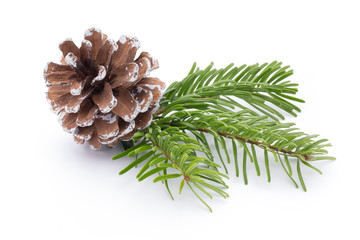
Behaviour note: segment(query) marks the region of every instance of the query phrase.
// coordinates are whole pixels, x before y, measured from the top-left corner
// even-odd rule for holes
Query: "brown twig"
[[[256,141],[249,139],[244,138],[246,137],[241,137],[236,135],[224,132],[218,131],[216,133],[224,137],[233,139],[234,138],[243,141],[243,142],[252,144],[262,148],[264,148],[266,147],[274,150],[278,152],[281,152],[285,154],[294,155],[301,155],[305,160],[309,160],[311,159],[311,155],[305,154],[302,155],[296,152],[289,150],[283,149],[279,149],[278,147],[271,145],[266,145],[258,141]],[[204,128],[197,128],[198,131],[209,133],[212,132],[208,129]]]
[[[154,115],[158,115],[162,114],[165,110],[165,108],[161,108],[157,110],[154,114]]]

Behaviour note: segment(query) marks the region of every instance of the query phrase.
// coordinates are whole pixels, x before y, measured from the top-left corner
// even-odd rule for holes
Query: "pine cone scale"
[[[83,90],[85,86],[85,81],[83,81],[80,79],[76,79],[74,80],[73,80],[70,86],[70,93],[74,96],[80,95]]]
[[[147,112],[141,113],[136,117],[135,122],[135,127],[138,129],[143,129],[147,127],[151,122],[152,119],[152,115],[150,111],[145,111]]]
[[[62,123],[63,128],[66,132],[73,133],[75,132],[78,126],[76,123],[77,115],[78,114],[72,113],[66,113],[61,120],[61,125]]]
[[[101,84],[101,80],[102,80],[106,77],[107,73],[107,71],[106,67],[105,67],[101,65],[96,67],[97,71],[97,73],[96,77],[92,78],[91,84],[92,86],[96,86],[100,84]]]
[[[75,95],[75,96],[70,93],[71,96],[70,99],[65,106],[65,111],[69,113],[77,113],[80,109],[80,107],[83,101],[90,95],[91,95],[94,89],[92,89],[88,88],[79,95]]]
[[[57,72],[46,74],[46,82],[47,86],[58,85],[70,85],[72,81],[72,80],[77,78],[77,74],[73,72],[69,71],[59,71],[61,72]]]
[[[85,100],[80,108],[80,110],[78,114],[76,122],[79,127],[83,127],[92,125],[95,119],[95,117],[99,110],[97,106],[98,105],[93,105],[90,100]]]
[[[74,132],[74,136],[80,139],[87,140],[89,140],[90,139],[92,135],[95,130],[95,127],[96,126],[92,125],[88,127],[82,127],[76,128],[78,129]]]
[[[145,89],[151,92],[153,97],[152,100],[151,104],[155,104],[162,96],[162,93],[165,87],[165,85],[163,82],[156,78],[143,78],[139,83],[137,86],[141,88]]]
[[[107,35],[103,34],[102,34],[101,30],[93,28],[92,28],[88,30],[87,30],[84,35],[84,39],[89,41],[90,43],[91,41],[91,50],[92,60],[96,60],[98,53],[100,49],[103,45],[107,38]]]
[[[119,41],[117,41],[118,49],[114,53],[112,60],[112,64],[115,68],[122,65],[126,63],[133,62],[137,51],[139,47],[139,44],[137,39],[136,38],[132,38],[124,35],[120,37]]]
[[[101,48],[96,59],[95,64],[98,65],[109,66],[109,65],[113,52],[117,50],[118,46],[117,47],[116,43],[111,40],[107,39],[105,43]]]
[[[139,70],[139,66],[135,63],[131,62],[133,63],[130,63],[124,64],[119,67],[112,70],[112,77],[110,80],[110,84],[113,89],[121,86],[127,82],[131,82],[135,81],[138,77]]]
[[[101,92],[98,93],[93,95],[92,98],[92,99],[97,106],[98,106],[100,111],[103,113],[107,113],[111,111],[117,104],[118,100],[114,97],[113,92],[109,83],[105,82],[104,87]]]
[[[143,59],[136,60],[135,63],[139,67],[137,68],[138,70],[136,75],[133,76],[137,76],[132,78],[131,79],[123,84],[122,85],[121,87],[126,88],[131,88],[131,87],[136,85],[147,73],[149,73],[151,67],[150,62],[147,58],[141,58]]]
[[[117,116],[113,114],[109,113],[105,115],[98,115],[95,120],[94,124],[99,136],[99,138],[106,140],[107,139],[115,137],[119,132],[118,120],[118,116]]]
[[[83,144],[85,141],[86,140],[82,139],[79,138],[74,135],[73,138],[74,136],[74,141],[79,144]]]
[[[73,96],[72,94],[70,101],[66,104],[65,109],[66,112],[69,113],[76,113],[80,110],[80,106],[83,101],[83,99],[81,95],[79,96]]]
[[[92,149],[95,150],[100,150],[100,149],[102,145],[102,144],[99,139],[99,137],[96,131],[94,131],[94,132],[89,140],[89,143]]]
[[[149,90],[147,90],[138,86],[135,88],[133,88],[131,94],[138,103],[140,107],[140,112],[144,112],[148,110],[153,100],[153,95],[151,91]]]
[[[65,86],[61,85],[52,85],[54,86],[50,86],[48,91],[47,98],[51,101],[53,101],[58,98],[62,96],[67,94],[70,90],[70,86],[68,85]]]
[[[65,63],[65,57],[70,53],[72,53],[74,56],[79,57],[80,55],[80,50],[71,39],[68,39],[59,44],[59,47],[63,54],[63,57],[61,61],[64,65]]]
[[[68,93],[64,95],[60,97],[59,97],[52,101],[50,100],[51,101],[51,105],[54,111],[59,111],[63,109],[65,109],[66,106],[70,101],[72,97],[73,96],[69,93]]]
[[[47,74],[54,73],[62,72],[64,71],[68,71],[72,73],[73,73],[73,69],[68,65],[57,64],[57,63],[52,62],[48,62],[44,70],[44,75],[47,76]]]
[[[88,59],[92,59],[91,52],[92,45],[91,42],[85,39],[84,39],[81,44],[80,51],[80,61],[84,64],[86,65]]]
[[[138,104],[130,93],[127,89],[119,88],[118,87],[116,97],[117,101],[117,105],[112,109],[112,112],[122,118],[124,121],[129,122],[133,121],[134,119],[140,111],[140,108]]]

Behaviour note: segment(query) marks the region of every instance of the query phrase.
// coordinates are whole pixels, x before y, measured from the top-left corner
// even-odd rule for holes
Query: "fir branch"
[[[288,71],[288,66],[281,67],[281,62],[274,62],[268,64],[266,63],[262,65],[257,64],[249,66],[243,65],[239,67],[235,67],[231,64],[225,68],[217,70],[212,68],[212,62],[205,70],[199,70],[194,64],[188,75],[182,81],[171,84],[160,102],[161,108],[157,113],[164,117],[174,111],[185,109],[197,109],[201,110],[216,109],[224,111],[237,107],[243,109],[249,109],[233,99],[229,98],[229,96],[245,102],[261,113],[267,115],[275,120],[284,119],[284,116],[276,109],[281,109],[294,116],[301,111],[298,107],[290,102],[305,102],[295,97],[291,96],[298,91],[296,84],[284,80],[294,72],[292,70]]]
[[[189,130],[192,132],[200,132],[213,135],[215,146],[226,173],[227,169],[219,149],[219,142],[222,147],[228,163],[230,162],[228,149],[223,138],[227,138],[238,141],[240,145],[244,148],[243,155],[243,176],[246,185],[247,183],[246,159],[249,155],[250,162],[254,162],[257,173],[260,175],[257,158],[255,153],[254,146],[258,147],[264,150],[266,172],[270,183],[270,172],[268,152],[273,153],[275,161],[279,162],[285,161],[289,171],[284,168],[286,173],[297,188],[296,181],[291,177],[292,171],[287,157],[292,157],[299,160],[307,167],[314,168],[309,162],[321,159],[326,159],[331,160],[335,158],[323,155],[328,152],[324,148],[330,146],[326,139],[314,140],[318,135],[308,135],[302,132],[297,132],[293,123],[282,123],[271,120],[267,117],[254,115],[251,111],[228,112],[214,111],[210,113],[206,111],[194,110],[175,112],[170,116],[164,119],[158,119],[157,122],[161,127],[174,126],[178,127],[183,130]],[[239,176],[239,165],[237,161],[237,157],[234,157],[235,163],[236,175]],[[304,180],[298,175],[302,188],[306,191]],[[233,147],[234,155],[237,155],[236,147]],[[246,146],[250,143],[252,151]]]
[[[143,131],[137,133],[134,140],[141,138],[143,139],[141,143],[113,157],[114,160],[126,156],[133,156],[137,154],[144,154],[123,169],[120,174],[125,173],[140,163],[145,162],[137,177],[140,182],[145,179],[156,174],[160,175],[154,178],[153,182],[163,181],[172,198],[173,198],[168,185],[168,180],[182,177],[183,179],[180,185],[179,191],[180,194],[185,182],[202,202],[211,210],[209,206],[195,191],[192,187],[195,187],[207,195],[212,199],[212,195],[205,190],[204,187],[209,189],[217,193],[226,198],[229,195],[219,187],[228,188],[222,177],[229,178],[217,170],[219,166],[210,159],[205,157],[196,156],[200,153],[207,155],[211,155],[210,151],[204,147],[196,140],[184,133],[178,127],[169,127],[161,128],[154,122],[152,125]],[[168,170],[174,170],[180,172],[176,174],[168,173]]]
[[[276,62],[236,67],[231,64],[222,69],[214,69],[212,63],[205,70],[199,70],[194,63],[189,73],[182,81],[171,84],[161,99],[159,110],[155,113],[153,122],[148,128],[138,132],[134,136],[133,141],[142,140],[139,144],[117,155],[113,159],[127,156],[142,155],[120,172],[122,174],[128,171],[138,164],[145,163],[137,175],[139,182],[158,173],[153,182],[163,182],[171,197],[168,180],[182,177],[179,188],[179,195],[185,185],[211,210],[209,206],[194,189],[196,189],[211,198],[210,189],[225,198],[229,195],[220,188],[228,188],[222,178],[228,178],[226,164],[231,164],[230,149],[233,151],[236,176],[240,176],[240,167],[246,185],[248,181],[247,169],[253,163],[257,174],[260,177],[260,162],[255,148],[262,149],[264,154],[264,164],[268,181],[271,181],[270,163],[269,152],[275,161],[279,162],[286,174],[297,188],[300,185],[306,192],[306,187],[301,171],[301,166],[309,167],[321,174],[321,171],[310,164],[311,161],[336,159],[327,155],[326,147],[331,146],[326,139],[316,140],[319,135],[309,135],[299,131],[293,123],[283,123],[278,120],[284,118],[280,110],[295,116],[301,110],[293,102],[305,102],[293,96],[298,92],[297,85],[286,80],[293,72],[288,66],[282,67],[280,62]],[[214,153],[207,138],[210,134],[214,139],[215,149],[219,156],[225,174],[221,172],[221,167],[215,162]],[[243,148],[242,155],[242,165],[239,161],[237,145]],[[296,172],[300,183],[298,186],[292,175]],[[226,139],[231,139],[232,148],[228,147]],[[296,164],[296,171],[292,170],[291,164]],[[242,105],[241,101],[249,106]]]
[[[305,154],[302,155],[299,153],[289,150],[284,149],[280,149],[277,147],[270,144],[268,145],[259,141],[255,141],[251,139],[247,139],[244,137],[243,137],[229,133],[220,131],[216,131],[217,134],[224,137],[232,139],[237,139],[243,141],[241,142],[252,144],[264,149],[267,148],[272,149],[278,152],[281,152],[285,154],[296,156],[301,155],[304,159],[307,160],[311,160],[311,155]],[[210,129],[202,128],[198,128],[195,130],[207,133],[211,133],[212,132]]]

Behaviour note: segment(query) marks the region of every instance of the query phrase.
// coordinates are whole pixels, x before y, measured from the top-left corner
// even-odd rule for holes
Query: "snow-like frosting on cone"
[[[130,140],[136,131],[147,127],[152,122],[152,115],[158,107],[158,102],[165,87],[164,83],[156,78],[149,77],[150,72],[158,67],[158,62],[146,52],[142,52],[136,59],[136,53],[140,45],[136,38],[122,35],[117,43],[109,38],[98,29],[92,28],[86,31],[79,49],[71,39],[64,40],[59,46],[63,54],[60,65],[49,61],[44,71],[44,76],[48,87],[47,98],[50,103],[52,110],[58,114],[60,123],[66,132],[73,134],[75,142],[82,143],[88,140],[93,149],[99,150],[104,143],[113,148],[119,140]]]

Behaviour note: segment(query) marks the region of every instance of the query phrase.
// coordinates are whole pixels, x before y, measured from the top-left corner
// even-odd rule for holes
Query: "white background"
[[[359,190],[360,159],[359,154],[359,94],[360,18],[358,1],[190,1],[102,1],[3,1],[0,8],[1,36],[0,41],[1,123],[0,210],[0,239],[236,239],[360,239],[359,228],[360,203]],[[338,157],[336,161],[316,163],[323,172],[322,176],[304,167],[304,177],[309,191],[305,193],[293,186],[278,164],[272,164],[272,184],[267,183],[264,175],[256,177],[253,170],[249,169],[249,186],[244,186],[242,178],[234,178],[234,168],[230,168],[229,199],[216,198],[208,201],[215,212],[211,213],[187,190],[178,196],[178,182],[171,183],[176,200],[172,201],[161,183],[154,184],[150,179],[139,184],[135,177],[137,169],[119,177],[118,173],[131,159],[112,161],[111,157],[121,151],[121,147],[94,152],[86,145],[75,145],[70,134],[63,132],[43,95],[46,89],[42,74],[45,63],[59,60],[58,43],[69,37],[79,44],[85,30],[93,26],[100,28],[111,38],[117,39],[122,34],[137,36],[142,44],[141,50],[148,51],[159,60],[160,66],[152,75],[160,78],[168,84],[185,76],[195,60],[203,67],[213,60],[216,67],[223,67],[232,62],[238,65],[268,62],[278,60],[290,65],[296,72],[290,79],[300,84],[298,96],[306,100],[306,104],[301,104],[302,112],[297,119],[289,117],[288,121],[295,121],[304,132],[317,133],[330,140],[334,147],[329,149],[330,155]]]

